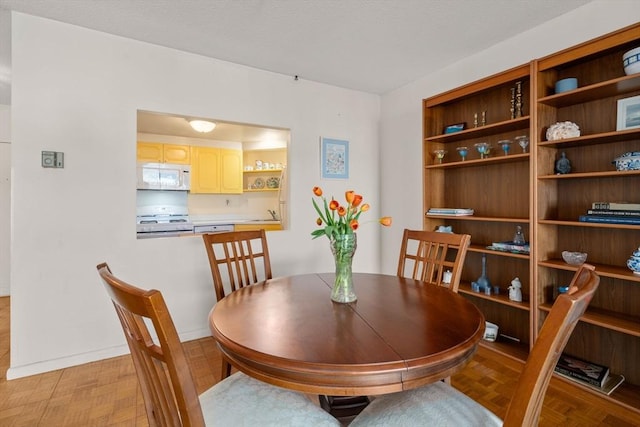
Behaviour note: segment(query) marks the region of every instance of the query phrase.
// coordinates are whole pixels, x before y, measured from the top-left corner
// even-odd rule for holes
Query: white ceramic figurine
[[[517,277],[511,281],[511,286],[508,287],[509,291],[509,299],[513,301],[522,302],[522,291],[521,289],[522,285],[518,277]]]

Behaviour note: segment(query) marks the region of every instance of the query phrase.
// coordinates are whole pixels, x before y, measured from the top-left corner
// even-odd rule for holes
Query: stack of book
[[[640,203],[624,203],[602,202],[594,202],[591,209],[588,210],[586,215],[580,215],[579,220],[581,222],[607,223],[616,224],[621,224],[640,225]]]
[[[563,353],[559,359],[555,368],[555,372],[565,377],[603,393],[609,395],[624,381],[624,377],[620,375],[611,374],[608,367],[583,360]]]
[[[514,243],[513,241],[505,241],[503,242],[494,242],[489,246],[487,246],[487,249],[495,250],[497,251],[517,253],[524,254],[530,254],[530,246],[528,242],[521,244]]]
[[[467,208],[431,208],[427,211],[426,215],[431,216],[469,216],[474,214],[474,210]]]

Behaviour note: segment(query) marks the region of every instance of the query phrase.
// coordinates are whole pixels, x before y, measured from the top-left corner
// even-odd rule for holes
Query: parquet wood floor
[[[7,381],[6,374],[9,364],[9,297],[0,297],[0,426],[79,426],[148,426],[146,416],[133,365],[129,356],[118,357],[29,377]],[[602,426],[623,427],[640,426],[640,415],[570,386],[554,378],[547,394],[539,426],[565,426],[574,427]],[[522,364],[481,348],[473,360],[463,371],[452,378],[452,384],[500,416],[503,417]],[[197,385],[198,391],[202,392],[219,380],[220,356],[212,339],[206,338],[184,343]]]

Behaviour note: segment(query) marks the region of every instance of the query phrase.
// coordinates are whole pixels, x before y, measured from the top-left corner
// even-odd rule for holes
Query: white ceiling
[[[300,78],[370,93],[381,94],[400,87],[443,67],[592,1],[584,0],[181,0],[0,0],[0,57],[0,103],[10,104],[10,70],[8,9],[60,21],[121,36]]]

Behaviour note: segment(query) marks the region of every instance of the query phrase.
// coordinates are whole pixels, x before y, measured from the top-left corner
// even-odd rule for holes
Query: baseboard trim
[[[129,347],[124,343],[123,345],[102,349],[96,351],[50,360],[35,363],[21,366],[11,367],[7,370],[6,375],[7,380],[11,380],[71,367],[129,354]],[[181,341],[184,342],[211,336],[210,331],[206,328],[179,334]]]

